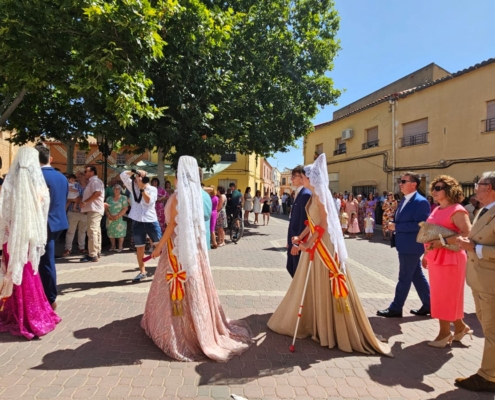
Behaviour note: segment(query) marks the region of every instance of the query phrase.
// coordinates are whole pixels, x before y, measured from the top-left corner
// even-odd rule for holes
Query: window
[[[495,100],[487,103],[487,112],[486,127],[485,131],[487,132],[491,131],[495,131]]]
[[[286,185],[286,179],[284,176],[282,179],[282,185]]]
[[[222,186],[225,188],[226,192],[229,188],[230,183],[233,183],[237,185],[237,180],[235,179],[219,179],[218,182],[218,186]]]
[[[221,157],[221,161],[227,161],[236,162],[236,153],[234,152],[230,152],[223,154]]]
[[[403,124],[403,136],[401,140],[401,147],[405,147],[412,146],[425,143],[428,143],[428,118],[423,119],[405,124]]]
[[[377,147],[378,145],[378,127],[372,127],[374,128],[367,129],[366,132],[366,142],[362,144],[362,149],[364,150],[370,148]]]
[[[318,143],[315,147],[315,157],[316,157],[322,154],[323,152],[323,143],[319,144]]]
[[[116,161],[117,165],[125,165],[126,163],[126,153],[119,153],[118,152]]]
[[[86,152],[84,151],[76,151],[75,164],[80,165],[82,165],[86,164]]]
[[[332,192],[332,193],[340,191],[339,190],[339,173],[330,173],[328,174],[329,182],[329,188]]]
[[[334,153],[334,155],[345,154],[346,152],[346,142],[341,139],[343,138],[340,138],[336,139],[336,145]]]

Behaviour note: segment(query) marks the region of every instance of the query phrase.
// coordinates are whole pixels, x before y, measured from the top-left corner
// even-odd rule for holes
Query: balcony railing
[[[423,133],[405,137],[401,138],[401,147],[405,147],[418,145],[421,144],[428,143],[428,132]]]
[[[379,140],[377,139],[378,140],[374,140],[366,142],[362,144],[362,150],[369,149],[369,148],[378,147]]]
[[[333,154],[334,156],[342,154],[345,154],[346,152],[346,147],[342,147],[344,148],[341,148],[334,150]]]
[[[493,118],[485,120],[486,124],[486,132],[495,131],[495,118]]]
[[[226,153],[221,156],[221,160],[220,161],[236,162],[236,153]]]

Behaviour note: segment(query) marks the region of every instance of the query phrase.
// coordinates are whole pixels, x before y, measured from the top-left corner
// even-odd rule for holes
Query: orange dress
[[[453,251],[443,248],[426,251],[425,256],[428,266],[430,288],[431,310],[431,317],[447,321],[455,321],[464,317],[464,292],[467,256],[465,251]],[[468,214],[464,207],[459,204],[455,204],[444,209],[438,207],[434,209],[427,220],[428,223],[439,225],[459,233],[459,230],[452,221],[452,216],[459,211]]]

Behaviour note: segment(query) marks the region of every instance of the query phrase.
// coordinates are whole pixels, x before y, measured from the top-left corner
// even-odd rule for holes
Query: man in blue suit
[[[68,222],[66,212],[66,204],[68,192],[68,182],[65,176],[50,166],[52,159],[49,148],[42,145],[37,145],[36,148],[39,153],[39,160],[44,178],[50,193],[50,205],[48,215],[48,228],[47,242],[45,249],[45,254],[40,258],[39,271],[45,294],[53,309],[55,310],[57,306],[56,301],[57,296],[55,258],[55,242],[61,234],[63,230],[68,229]]]
[[[311,196],[311,192],[302,186],[302,175],[304,174],[304,170],[302,166],[298,166],[292,170],[292,185],[297,187],[295,199],[291,209],[291,213],[288,231],[287,244],[287,263],[286,267],[292,278],[295,275],[300,256],[299,248],[292,244],[292,237],[297,236],[304,230],[305,226],[304,222],[307,220],[307,217],[305,208],[307,203]]]
[[[424,245],[416,242],[416,238],[420,228],[419,223],[427,220],[430,213],[430,206],[427,200],[416,191],[421,181],[419,175],[413,172],[407,172],[401,177],[400,187],[404,197],[398,207],[395,215],[394,222],[389,223],[389,229],[393,232],[392,243],[397,249],[399,257],[399,280],[396,287],[395,297],[389,308],[377,312],[377,316],[390,317],[402,317],[402,310],[412,283],[416,290],[423,305],[420,309],[409,311],[413,314],[424,316],[430,314],[430,290],[429,285],[422,271],[420,259],[424,252]]]

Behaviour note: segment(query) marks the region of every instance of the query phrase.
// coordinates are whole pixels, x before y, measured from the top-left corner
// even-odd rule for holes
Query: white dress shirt
[[[129,175],[125,171],[120,174],[121,180],[131,193],[132,203],[131,210],[129,214],[129,218],[138,222],[157,222],[157,216],[155,206],[157,198],[157,189],[149,184],[144,188],[144,192],[150,197],[149,203],[145,203],[144,196],[139,203],[133,198],[133,188],[132,181]],[[138,185],[134,184],[135,189],[134,194],[138,199],[141,194]]]
[[[477,255],[479,259],[483,259],[483,255],[482,250],[483,245],[477,244],[476,243],[475,250]],[[483,208],[489,210],[493,207],[495,206],[495,202],[493,202],[484,207]],[[480,213],[482,209],[479,211]]]

